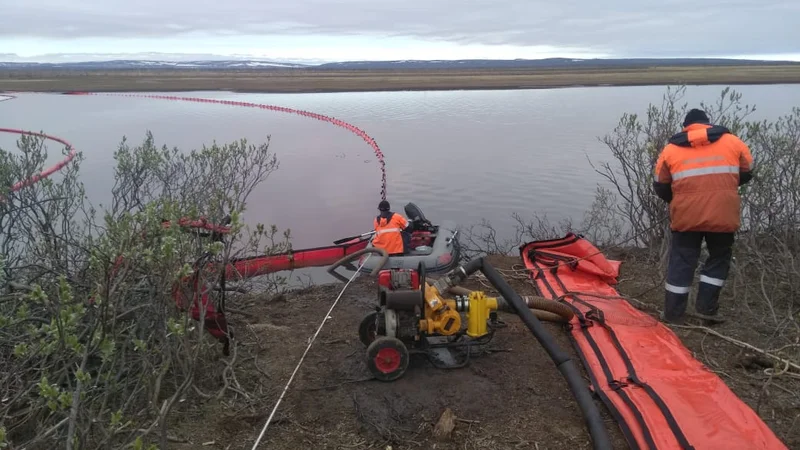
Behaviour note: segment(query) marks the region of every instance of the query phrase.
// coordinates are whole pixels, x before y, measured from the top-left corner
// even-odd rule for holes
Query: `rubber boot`
[[[719,299],[721,287],[702,282],[698,285],[698,292],[695,304],[696,313],[693,315],[703,320],[706,325],[711,325],[725,322],[725,318],[720,315],[718,311],[719,307]]]
[[[662,315],[662,319],[666,322],[679,325],[683,323],[683,317],[687,307],[689,294],[677,294],[666,290],[665,295],[665,303],[664,312]]]

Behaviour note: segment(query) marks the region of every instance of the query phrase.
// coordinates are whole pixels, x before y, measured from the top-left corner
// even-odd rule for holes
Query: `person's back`
[[[659,157],[656,170],[656,189],[659,190],[659,185],[671,187],[671,197],[669,202],[672,231],[699,231],[733,233],[740,227],[740,199],[737,187],[749,181],[752,158],[746,144],[724,127],[702,123],[691,123],[671,138]],[[670,193],[658,194],[663,198],[670,197]]]
[[[680,323],[686,310],[691,286],[704,240],[710,254],[701,271],[695,305],[696,315],[710,322],[720,322],[724,320],[718,313],[720,292],[728,276],[735,235],[740,226],[740,201],[738,187],[751,179],[752,156],[746,144],[724,127],[712,125],[704,111],[693,109],[686,116],[682,131],[672,136],[657,160],[655,172],[654,190],[659,197],[668,203],[672,234],[665,287],[665,309],[663,317],[668,322]]]
[[[375,231],[375,235],[372,240],[373,247],[383,249],[390,255],[404,255],[405,247],[402,233],[408,228],[409,222],[401,215],[395,212],[390,211],[390,204],[385,200],[379,203],[379,209],[380,213],[374,220],[373,226]]]

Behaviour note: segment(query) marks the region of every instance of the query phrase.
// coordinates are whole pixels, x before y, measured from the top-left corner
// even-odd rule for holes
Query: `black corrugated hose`
[[[489,263],[482,258],[477,258],[451,272],[447,276],[466,277],[479,270],[485,275],[488,280],[510,304],[530,331],[547,352],[566,381],[582,412],[594,445],[594,450],[611,450],[613,447],[599,411],[592,398],[591,394],[580,373],[570,356],[559,347],[552,336],[527,306],[525,302]]]

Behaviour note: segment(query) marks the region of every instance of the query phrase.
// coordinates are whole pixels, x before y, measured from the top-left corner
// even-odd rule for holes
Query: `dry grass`
[[[269,92],[282,93],[417,90],[496,89],[525,89],[579,86],[606,86],[685,84],[722,84],[727,85],[800,83],[800,64],[794,65],[653,67],[649,68],[557,69],[396,70],[351,70],[347,71],[277,70],[270,71],[258,70],[122,70],[70,71],[48,70],[0,70],[0,90],[51,92],[58,91],[165,91],[226,90],[242,92]]]

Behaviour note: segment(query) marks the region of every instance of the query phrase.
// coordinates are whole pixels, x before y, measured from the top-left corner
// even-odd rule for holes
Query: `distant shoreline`
[[[83,91],[88,92],[158,92],[225,91],[241,93],[324,93],[347,92],[551,89],[553,88],[645,86],[682,84],[689,85],[735,85],[800,84],[800,65],[763,64],[735,66],[671,66],[623,68],[584,68],[564,69],[560,68],[514,69],[415,69],[387,70],[383,69],[319,70],[294,69],[288,70],[219,70],[197,69],[114,70],[8,69],[0,70],[0,91],[49,92]]]

